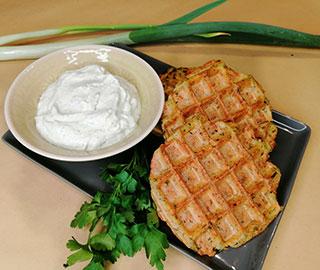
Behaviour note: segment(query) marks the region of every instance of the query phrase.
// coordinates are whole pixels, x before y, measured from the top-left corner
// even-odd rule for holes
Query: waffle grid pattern
[[[223,121],[233,123],[233,127],[239,136],[240,141],[257,161],[264,163],[269,158],[269,154],[272,150],[275,144],[275,138],[278,130],[272,122],[272,116],[270,107],[265,97],[264,92],[260,85],[255,81],[253,77],[238,73],[233,70],[220,61],[211,61],[199,68],[190,69],[189,72],[182,68],[177,70],[179,75],[171,82],[178,85],[174,88],[167,82],[170,79],[163,78],[166,87],[165,91],[169,94],[164,110],[162,126],[165,133],[166,138],[173,134],[175,130],[183,125],[188,117],[199,114],[211,121]],[[187,79],[183,80],[181,73],[185,73]]]
[[[204,122],[200,117],[192,117],[171,136],[154,154],[151,164],[151,185],[152,195],[156,203],[160,215],[169,225],[178,237],[188,246],[202,255],[214,255],[216,251],[223,249],[229,246],[236,247],[246,242],[263,230],[275,217],[280,210],[275,194],[269,184],[269,180],[261,175],[251,157],[238,139],[233,129],[223,122]]]

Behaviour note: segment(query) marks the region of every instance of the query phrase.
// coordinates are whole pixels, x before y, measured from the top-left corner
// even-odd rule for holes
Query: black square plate
[[[274,111],[273,114],[274,121],[279,129],[277,140],[277,145],[271,155],[271,161],[280,168],[282,175],[277,195],[280,205],[285,207],[289,198],[302,157],[310,135],[310,128],[306,125],[300,122],[282,114]],[[274,221],[269,225],[265,231],[255,238],[239,248],[234,249],[232,248],[222,252],[213,257],[201,256],[185,247],[172,233],[166,225],[162,223],[162,230],[167,233],[171,245],[209,269],[224,270],[254,270],[261,269],[268,250],[282,215],[283,210]],[[115,157],[95,161],[83,162],[66,162],[50,159],[37,154],[26,148],[16,140],[9,130],[3,135],[3,140],[20,152],[34,161],[42,165],[72,184],[87,193],[93,195],[99,190],[106,190],[107,188],[99,178],[99,174],[101,169],[108,161],[120,158],[125,158],[129,150]],[[151,65],[159,74],[165,72],[170,66],[162,62],[126,46],[115,44],[115,46],[125,49],[139,56]],[[140,143],[151,155],[156,148],[162,143],[162,139],[151,134]]]

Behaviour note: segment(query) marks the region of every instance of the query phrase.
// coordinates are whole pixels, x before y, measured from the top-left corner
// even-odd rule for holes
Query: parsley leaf
[[[96,211],[92,206],[92,205],[86,202],[83,205],[80,210],[76,215],[74,219],[73,219],[71,223],[71,227],[75,227],[82,228],[90,224],[96,217]]]
[[[130,177],[129,173],[126,171],[122,171],[116,175],[115,176],[114,178],[120,182],[121,183],[125,183]]]
[[[132,193],[135,192],[137,185],[138,182],[133,178],[131,178],[127,186],[127,188],[128,192]]]
[[[119,248],[124,255],[128,255],[128,256],[132,257],[133,255],[132,241],[125,235],[120,235],[119,240],[117,244],[118,244]]]
[[[63,266],[67,267],[82,261],[89,261],[87,266],[83,270],[104,270],[104,261],[116,262],[120,255],[133,256],[139,251],[144,248],[152,266],[154,266],[159,270],[163,270],[163,262],[166,258],[165,249],[169,247],[166,235],[157,229],[159,225],[159,219],[151,199],[148,175],[148,166],[144,153],[140,152],[136,148],[131,159],[128,163],[111,163],[107,164],[101,174],[101,179],[107,183],[113,190],[110,192],[99,192],[93,197],[91,202],[84,202],[79,211],[75,216],[71,223],[71,227],[78,228],[89,227],[89,235],[86,243],[82,244],[72,237],[67,243],[67,248],[75,252],[67,258],[67,263]],[[99,230],[96,228],[99,223]]]
[[[111,238],[109,234],[105,233],[100,233],[90,238],[90,245],[93,249],[105,251],[106,250],[112,250],[115,246],[115,241]]]
[[[161,232],[155,228],[152,228],[147,234],[145,238],[145,246],[147,258],[150,258],[150,263],[153,267],[155,265],[158,270],[163,270],[163,265],[162,260],[165,260],[166,256],[164,249],[169,247],[169,245],[165,234]]]
[[[81,249],[71,255],[67,258],[67,266],[70,266],[78,262],[80,262],[90,260],[92,259],[93,255],[91,252],[82,248]]]
[[[140,235],[135,235],[132,239],[132,244],[133,252],[135,253],[141,250],[144,245],[144,241],[145,241],[144,237]]]
[[[96,262],[92,261],[82,270],[105,270],[105,268],[103,264]]]
[[[72,251],[78,250],[83,247],[80,243],[79,243],[73,238],[74,239],[70,239],[67,243],[66,245],[69,250]]]
[[[155,209],[152,208],[148,211],[150,211],[147,215],[147,224],[150,226],[154,225],[158,226],[159,224],[159,219],[158,217]]]

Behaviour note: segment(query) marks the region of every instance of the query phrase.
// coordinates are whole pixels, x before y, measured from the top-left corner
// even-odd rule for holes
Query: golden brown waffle
[[[260,232],[276,217],[280,210],[275,194],[269,184],[269,180],[262,176],[256,166],[252,157],[242,145],[231,127],[227,124],[220,121],[215,122],[206,121],[200,117],[193,116],[177,129],[155,152],[151,162],[151,169],[150,180],[152,197],[156,204],[159,216],[167,223],[177,237],[187,246],[202,255],[214,255],[217,250],[221,250],[229,246],[237,247],[249,240]]]
[[[228,122],[235,131],[243,145],[253,158],[260,168],[264,168],[263,173],[265,177],[269,177],[273,175],[272,182],[273,190],[276,190],[280,179],[280,172],[273,164],[268,162],[269,154],[275,146],[275,139],[277,132],[277,128],[272,122],[272,116],[270,107],[262,88],[253,77],[235,71],[228,67],[221,61],[211,61],[200,67],[189,69],[181,68],[172,70],[162,77],[168,97],[166,102],[162,119],[162,127],[165,138],[169,137],[191,117],[198,115],[213,122],[220,121]]]
[[[190,69],[188,68],[183,67],[179,68],[175,68],[171,67],[166,73],[161,75],[160,78],[164,88],[166,96],[172,93],[176,85],[183,81],[187,79],[187,76],[186,76]]]

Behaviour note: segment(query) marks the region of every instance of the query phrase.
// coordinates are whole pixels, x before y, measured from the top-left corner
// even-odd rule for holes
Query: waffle
[[[242,145],[235,132],[227,123],[220,121],[213,122],[201,117],[201,115],[195,115],[187,119],[184,124],[177,128],[155,152],[151,162],[150,184],[152,197],[157,207],[158,214],[169,226],[175,235],[188,247],[202,255],[213,256],[218,250],[222,250],[229,246],[237,247],[243,244],[262,231],[276,217],[280,210],[275,194],[270,184],[270,180],[262,176],[253,158]]]
[[[272,116],[269,103],[264,94],[264,90],[252,76],[239,73],[226,66],[222,61],[211,61],[200,67],[188,69],[184,68],[172,69],[166,74],[161,77],[168,97],[164,109],[162,120],[162,128],[164,132],[164,137],[168,138],[178,129],[191,117],[198,115],[213,122],[222,121],[227,122],[235,131],[242,144],[251,155],[262,170],[263,176],[269,178],[273,175],[272,184],[273,190],[276,190],[280,179],[280,172],[272,163],[268,162],[269,154],[275,146],[275,139],[277,132],[277,128],[272,122]]]
[[[166,95],[170,95],[173,91],[177,84],[178,84],[187,79],[187,74],[190,73],[190,68],[183,67],[177,68],[171,67],[166,73],[161,75],[160,78],[163,85],[164,89]]]

